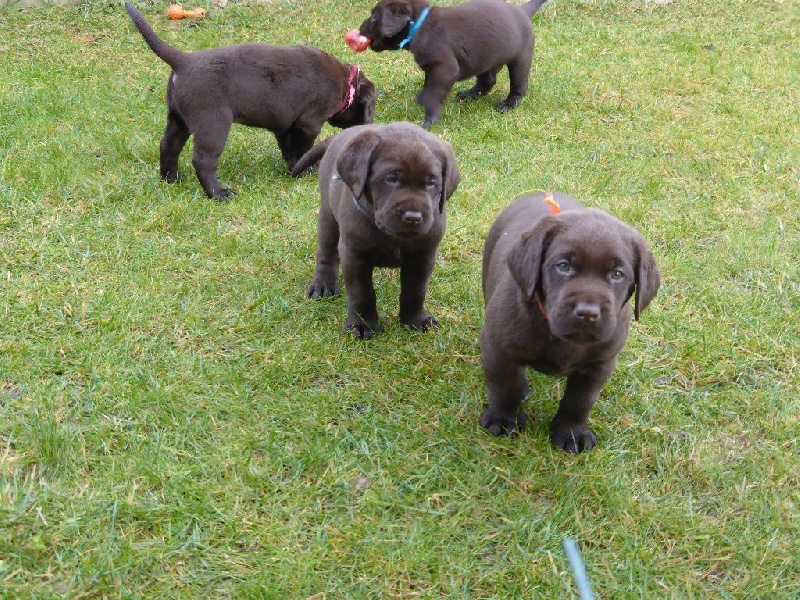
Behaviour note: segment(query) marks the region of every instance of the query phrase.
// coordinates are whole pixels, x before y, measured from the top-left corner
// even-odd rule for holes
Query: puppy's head
[[[408,25],[412,18],[412,6],[408,0],[382,0],[373,9],[369,17],[360,26],[359,33],[371,40],[370,48],[375,51],[392,50],[398,49],[407,32]]]
[[[352,139],[339,153],[336,165],[338,174],[359,202],[370,208],[376,225],[383,232],[400,239],[408,239],[426,234],[431,228],[438,213],[443,213],[445,204],[457,187],[460,177],[454,152],[450,145],[410,122],[391,125],[368,128]]]
[[[377,97],[377,92],[374,84],[359,71],[354,82],[355,88],[355,97],[351,105],[344,110],[333,115],[328,121],[331,125],[342,129],[358,125],[371,124],[373,120],[374,116]]]
[[[629,300],[634,295],[634,316],[636,320],[657,293],[660,277],[656,261],[643,237],[639,233],[610,215],[598,210],[580,210],[545,216],[523,234],[508,256],[508,265],[513,277],[530,302],[539,304],[546,315],[551,331],[555,336],[576,343],[606,342],[614,335],[619,324],[626,328],[629,321]]]

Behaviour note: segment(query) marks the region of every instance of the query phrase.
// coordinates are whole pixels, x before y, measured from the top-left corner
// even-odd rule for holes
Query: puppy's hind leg
[[[462,91],[457,94],[457,98],[460,100],[471,100],[487,94],[496,84],[496,77],[498,70],[483,72],[477,76],[475,85],[470,89]]]
[[[203,123],[194,133],[194,147],[193,164],[197,177],[208,197],[220,200],[226,200],[235,194],[232,190],[223,187],[217,177],[218,160],[224,149],[232,122],[232,118],[227,121],[218,116],[218,120]]]
[[[507,97],[498,107],[499,112],[504,112],[512,109],[519,105],[526,93],[528,88],[532,58],[532,53],[522,53],[518,58],[508,63],[509,76],[510,82],[510,90]]]
[[[178,169],[178,162],[179,156],[191,133],[182,118],[175,110],[169,109],[166,127],[160,143],[160,173],[162,178],[169,183],[175,182],[181,179],[183,175]]]
[[[299,126],[296,124],[286,131],[275,135],[277,141],[283,157],[291,171],[302,156],[312,148],[314,141],[319,133],[321,128],[317,127],[312,128]]]

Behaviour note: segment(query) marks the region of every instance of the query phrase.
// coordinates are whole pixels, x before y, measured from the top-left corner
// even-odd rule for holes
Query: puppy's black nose
[[[588,323],[593,323],[599,319],[601,315],[600,307],[595,304],[587,303],[578,303],[574,310],[574,315],[579,319]]]
[[[423,216],[422,212],[418,211],[413,211],[409,210],[404,212],[402,216],[403,221],[410,224],[418,224],[423,220]]]

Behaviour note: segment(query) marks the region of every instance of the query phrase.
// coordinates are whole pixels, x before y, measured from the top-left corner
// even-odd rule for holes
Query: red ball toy
[[[354,52],[361,52],[367,49],[371,43],[372,40],[360,34],[358,30],[351,30],[346,33],[345,38],[346,42]]]

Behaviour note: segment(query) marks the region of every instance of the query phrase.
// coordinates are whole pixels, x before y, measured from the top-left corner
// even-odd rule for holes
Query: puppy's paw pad
[[[482,415],[480,419],[480,425],[484,428],[491,434],[495,436],[508,435],[523,430],[528,419],[528,417],[523,411],[519,411],[515,414],[511,415],[496,413],[488,408]]]
[[[568,453],[573,454],[589,451],[597,445],[596,437],[593,431],[586,427],[576,427],[563,426],[554,429],[551,436],[552,444]]]

